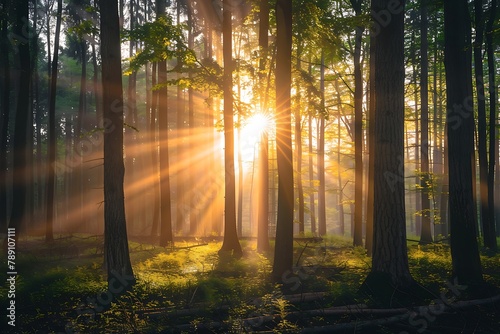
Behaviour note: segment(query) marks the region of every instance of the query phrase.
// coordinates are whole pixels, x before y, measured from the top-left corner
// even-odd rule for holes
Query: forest
[[[0,302],[5,313],[0,332],[10,333],[500,333],[500,119],[498,90],[500,82],[500,6],[496,0],[0,0],[0,187],[1,271]]]

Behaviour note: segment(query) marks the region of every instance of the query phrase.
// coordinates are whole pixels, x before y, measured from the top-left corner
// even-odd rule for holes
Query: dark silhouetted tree
[[[236,258],[242,255],[241,246],[238,239],[236,224],[235,177],[234,154],[234,148],[233,93],[232,89],[233,85],[232,75],[233,71],[232,46],[232,17],[231,8],[233,8],[232,0],[223,0],[223,49],[224,71],[223,85],[224,95],[224,139],[225,147],[224,154],[225,176],[225,205],[224,228],[224,238],[220,253],[227,252],[233,254]]]
[[[466,0],[444,0],[445,34],[445,57],[447,105],[447,123],[449,180],[450,229],[453,276],[457,278],[460,284],[478,283],[482,281],[481,267],[477,242],[476,225],[476,216],[474,212],[472,165],[471,157],[474,151],[474,121],[472,101],[471,44],[470,16]]]
[[[104,136],[104,209],[105,222],[104,235],[104,251],[108,282],[110,289],[117,274],[124,277],[130,285],[123,288],[130,288],[135,282],[129,255],[126,221],[124,203],[124,193],[123,184],[125,171],[123,157],[123,118],[124,108],[121,64],[120,39],[120,30],[117,0],[101,0],[100,5],[101,21],[100,19],[103,102]]]
[[[278,201],[276,235],[275,252],[272,277],[275,282],[282,282],[287,273],[291,273],[293,262],[293,213],[294,205],[293,172],[293,160],[291,130],[291,61],[292,39],[292,0],[278,0],[276,6],[277,35],[276,40],[277,45],[276,64],[276,128],[278,183]]]

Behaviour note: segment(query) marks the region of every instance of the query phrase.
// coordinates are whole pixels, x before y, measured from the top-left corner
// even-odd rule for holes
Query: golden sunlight
[[[262,134],[271,132],[273,128],[273,119],[271,115],[257,112],[244,121],[242,125],[241,132],[241,143],[240,148],[242,156],[244,161],[253,161],[255,158],[256,150],[255,152],[256,147],[255,146],[261,139]]]

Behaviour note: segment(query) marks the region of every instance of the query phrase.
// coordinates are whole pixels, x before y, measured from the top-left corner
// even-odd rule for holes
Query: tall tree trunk
[[[441,223],[443,224],[442,228],[442,232],[443,236],[448,237],[449,231],[449,179],[448,156],[448,146],[447,127],[447,123],[445,122],[442,130],[443,138],[443,143],[442,147],[443,151],[443,171],[442,188],[440,196],[440,215]],[[440,97],[438,105],[438,115],[440,115],[440,124],[443,124],[442,119],[443,111],[443,99]],[[440,87],[443,83],[443,72],[441,69],[439,72],[439,77]]]
[[[224,228],[224,237],[222,246],[219,253],[228,252],[237,257],[241,257],[242,251],[238,238],[236,226],[235,180],[234,151],[233,99],[232,93],[233,84],[232,75],[233,71],[232,48],[232,16],[231,9],[233,6],[230,0],[223,0],[223,49],[224,71],[223,85],[224,89],[224,139],[225,149],[224,154],[225,176],[225,205]]]
[[[404,175],[403,161],[404,157],[404,2],[399,7],[392,8],[393,18],[387,26],[380,28],[379,34],[375,38],[375,127],[374,138],[375,142],[374,181],[374,241],[373,246],[372,269],[365,283],[369,285],[371,280],[385,279],[385,285],[389,282],[394,286],[407,287],[413,284],[413,280],[409,271],[407,254]],[[387,10],[391,0],[374,0],[371,5],[372,13],[379,13]]]
[[[489,158],[487,187],[488,193],[488,218],[490,231],[489,232],[488,245],[485,237],[485,244],[495,252],[498,248],[495,236],[499,236],[500,230],[500,215],[495,215],[495,206],[500,207],[500,193],[495,194],[495,163],[497,159],[498,151],[498,131],[495,125],[497,117],[496,101],[497,97],[496,90],[496,77],[495,60],[493,42],[493,28],[497,12],[497,0],[492,0],[490,8],[490,16],[487,23],[486,30],[486,38],[489,79],[489,101],[490,105],[489,124]],[[497,164],[496,179],[500,181],[500,170]]]
[[[268,166],[269,162],[268,141],[268,134],[263,131],[259,145],[260,146],[259,153],[259,174],[258,172],[259,188],[258,221],[258,227],[257,250],[264,253],[270,249],[268,232],[269,218],[269,170]]]
[[[269,220],[269,164],[268,137],[266,132],[263,132],[260,139],[259,160],[259,173],[258,178],[259,182],[258,225],[257,250],[261,252],[266,252],[270,248],[268,232]],[[259,7],[260,7],[259,16],[259,44],[260,52],[259,69],[260,73],[259,77],[260,97],[260,109],[262,113],[267,113],[267,94],[264,94],[265,71],[267,62],[268,48],[269,14],[269,4],[267,0],[260,0]]]
[[[477,116],[478,114],[477,136],[478,140],[477,147],[479,158],[479,203],[481,212],[480,216],[481,220],[481,227],[484,243],[486,247],[496,237],[490,235],[491,230],[489,217],[488,198],[488,171],[487,148],[486,109],[484,82],[484,75],[482,58],[483,50],[484,30],[483,7],[484,0],[474,0],[475,33],[474,50],[473,54],[474,60],[475,79],[477,94]]]
[[[366,239],[365,246],[368,256],[372,256],[373,252],[373,233],[374,211],[374,172],[375,150],[375,102],[376,98],[375,93],[375,64],[376,66],[375,57],[375,41],[376,41],[373,31],[370,34],[370,48],[369,52],[370,56],[369,65],[370,63],[369,78],[369,89],[368,124],[368,147],[369,153],[368,174],[367,197],[366,203],[367,207],[366,212]]]
[[[44,180],[42,160],[42,133],[41,128],[44,109],[41,106],[39,85],[40,87],[39,62],[39,42],[40,38],[36,37],[33,44],[34,44],[33,49],[34,54],[32,57],[34,61],[33,68],[34,66],[34,74],[32,78],[33,82],[33,94],[32,101],[34,101],[34,108],[35,126],[36,130],[35,135],[36,149],[34,175],[34,187],[36,184],[36,196],[34,195],[35,201],[33,211],[37,213],[37,215],[42,215],[45,211],[43,205],[45,197],[43,193],[44,187]],[[39,10],[38,6],[39,6],[38,2],[34,2],[34,12],[33,27],[34,31],[38,31]],[[37,220],[33,216],[33,221]]]
[[[95,123],[98,128],[102,128],[103,124],[102,95],[101,82],[99,79],[100,68],[98,64],[96,43],[97,43],[96,35],[95,32],[92,36],[91,47],[92,52],[93,80],[92,86],[96,113],[95,118]],[[93,227],[92,233],[100,234],[100,227],[104,225],[101,210],[94,210],[94,213],[91,218]],[[103,168],[101,164],[97,168],[93,168],[94,178],[93,182],[94,188],[98,188],[102,187],[103,181]],[[103,141],[101,140],[93,144],[97,147],[94,152],[94,159],[102,159],[103,145]],[[99,193],[96,201],[100,203],[103,201],[102,193]],[[94,6],[97,11],[98,8],[98,0],[94,0]]]
[[[321,77],[320,81],[321,107],[321,112],[318,132],[319,130],[317,156],[317,163],[319,187],[318,192],[318,231],[320,236],[324,236],[327,232],[326,225],[326,188],[325,183],[324,150],[325,140],[324,136],[325,132],[325,78],[324,51],[321,52]]]
[[[8,36],[8,16],[3,16],[1,19],[1,31],[0,42],[2,46],[2,52],[0,53],[1,79],[1,92],[0,127],[0,231],[4,232],[6,230],[8,223],[8,185],[7,187],[8,173],[7,168],[8,162],[7,149],[8,143],[8,136],[10,117],[10,96],[11,90],[10,65],[9,56],[11,52],[10,44]],[[8,0],[2,0],[2,4],[3,8],[7,8]]]
[[[176,102],[176,112],[177,116],[176,123],[176,130],[177,134],[176,138],[177,152],[177,159],[181,164],[184,163],[187,156],[185,151],[184,138],[185,135],[184,130],[185,127],[184,122],[184,116],[185,108],[183,95],[183,91],[180,85],[177,85]],[[186,194],[186,187],[184,187],[185,179],[187,174],[184,171],[185,168],[178,168],[177,172],[176,191],[176,218],[175,231],[178,233],[182,233],[185,222],[185,213],[187,213],[185,201],[187,201]],[[177,15],[177,24],[180,25],[181,2],[177,1],[176,11]],[[181,57],[178,57],[176,66],[180,68],[183,66]],[[177,75],[178,80],[181,76],[180,72]]]
[[[158,107],[159,139],[160,144],[159,149],[160,187],[160,196],[161,200],[160,211],[161,222],[160,231],[160,246],[165,247],[174,243],[173,237],[171,203],[169,151],[168,122],[168,90],[165,86],[158,90]],[[165,84],[167,80],[167,66],[166,59],[158,61],[157,69],[158,71],[158,84]],[[156,0],[157,19],[165,16],[166,5],[165,0]]]
[[[165,247],[168,245],[173,245],[173,234],[171,202],[170,175],[168,128],[168,110],[167,87],[158,90],[158,112],[159,134],[160,149],[159,152],[160,184],[160,196],[161,200],[160,211],[161,222],[160,227],[160,246]],[[166,60],[162,60],[158,62],[158,84],[166,83],[167,78],[167,67]]]
[[[418,102],[418,90],[416,89],[414,91],[414,104],[415,126],[415,144],[414,148],[415,156],[415,170],[419,170],[421,166],[420,153],[421,140],[420,137],[420,122]],[[418,76],[417,70],[416,41],[415,31],[412,31],[411,37],[410,52],[411,61],[412,67],[412,78],[416,88]],[[421,204],[421,197],[417,191],[415,191],[415,227],[416,235],[419,236],[421,232],[422,227]],[[420,176],[417,174],[415,174],[415,185],[420,184]]]
[[[338,232],[341,236],[345,236],[345,223],[343,191],[344,190],[341,168],[337,168],[337,185],[338,189],[337,198],[338,220],[339,226]],[[336,87],[337,97],[338,112],[337,129],[337,166],[341,166],[341,143],[342,123],[341,119],[343,112],[342,110],[341,95],[338,81],[335,82]]]
[[[291,63],[292,41],[292,4],[290,0],[278,0],[276,6],[277,37],[276,76],[276,131],[277,153],[278,183],[278,201],[275,252],[272,275],[274,282],[283,282],[288,274],[292,274],[293,256],[293,212],[294,208],[293,169],[293,162],[291,120]]]
[[[430,191],[429,158],[429,134],[428,123],[429,123],[428,96],[428,20],[426,0],[421,0],[421,40],[420,44],[421,66],[420,82],[421,104],[421,144],[420,148],[421,156],[421,180],[420,184],[421,188],[421,208],[422,216],[421,227],[420,244],[432,243],[431,218],[430,201],[429,196],[431,195]]]
[[[435,209],[434,215],[439,217],[434,222],[434,237],[437,241],[440,234],[442,239],[446,235],[443,228],[444,226],[440,211],[441,203],[441,197],[440,195],[443,189],[442,175],[444,171],[443,168],[442,141],[442,131],[441,116],[438,112],[438,46],[437,48],[438,21],[433,26],[433,37],[435,40],[433,47],[433,75],[432,73],[433,81],[432,95],[433,109],[433,132],[434,136],[433,143],[433,172],[437,177],[437,182],[435,194],[435,201],[434,205]]]
[[[137,128],[137,124],[135,124],[135,116],[137,107],[136,102],[136,83],[137,71],[133,70],[128,76],[127,89],[127,107],[125,113],[125,120],[127,124],[124,134],[125,138],[125,197],[128,228],[130,233],[134,233],[134,229],[136,229],[136,215],[137,187],[135,186],[136,180],[136,172],[134,166],[134,159],[136,155],[135,145],[136,147],[138,139],[133,128],[131,127]],[[133,30],[135,25],[136,15],[135,16],[134,0],[129,1],[129,11],[130,15],[129,22],[129,29]],[[129,57],[133,57],[134,53],[135,42],[131,38],[129,41]]]
[[[312,123],[313,115],[311,110],[309,110],[308,121],[308,154],[309,184],[310,190],[309,201],[309,205],[311,229],[312,234],[315,235],[317,231],[316,224],[316,214],[314,188],[314,175],[313,152],[313,136],[312,134],[313,130]]]
[[[355,179],[354,212],[354,227],[353,242],[354,246],[363,246],[362,234],[363,218],[363,125],[363,92],[361,55],[362,37],[364,28],[361,26],[356,27],[355,39],[354,62],[354,73],[355,87],[354,98],[355,102],[354,131],[355,161]],[[362,0],[350,0],[357,16],[361,16],[361,10]]]
[[[238,174],[238,180],[237,211],[237,232],[239,237],[243,236],[242,235],[243,225],[243,198],[244,194],[243,190],[244,186],[243,171],[243,162],[241,140],[241,126],[237,132],[237,139],[238,143],[237,152]],[[239,99],[241,96],[241,88],[239,79],[238,75],[238,93]],[[237,117],[238,119],[238,123],[241,124],[241,113],[239,112]]]
[[[25,212],[28,181],[27,149],[28,149],[27,131],[29,115],[30,111],[29,104],[30,79],[32,71],[29,43],[26,33],[26,24],[29,20],[29,9],[28,0],[21,0],[16,2],[13,32],[17,42],[17,50],[18,66],[17,70],[19,74],[17,93],[17,98],[14,129],[13,158],[13,169],[12,200],[15,205],[13,205],[10,218],[9,228],[16,228],[16,239],[22,232],[22,228],[25,222]]]
[[[209,210],[210,231],[216,235],[220,235],[221,229],[219,210],[219,201],[218,194],[220,186],[216,174],[210,180],[211,184],[209,186],[212,190],[211,204]],[[215,145],[215,130],[214,132],[215,116],[214,106],[215,98],[209,95],[208,100],[207,121],[208,141],[208,148],[211,152]],[[207,19],[206,26],[206,37],[207,39],[206,58],[212,61],[213,59],[213,51],[214,47],[213,42],[213,33],[211,21]],[[215,152],[212,152],[209,156],[209,169],[213,171],[217,170],[216,166]]]
[[[304,232],[305,211],[304,194],[302,179],[302,126],[301,103],[301,84],[300,80],[296,80],[296,93],[295,100],[296,102],[294,115],[295,121],[294,127],[295,133],[296,165],[296,183],[298,199],[298,213],[299,233],[303,234]],[[296,68],[299,78],[301,74],[301,67],[302,47],[298,44],[297,51],[297,57]]]
[[[126,221],[124,203],[124,191],[123,187],[124,179],[123,144],[123,93],[121,71],[120,38],[120,31],[117,0],[100,0],[101,22],[100,26],[101,38],[102,78],[103,96],[103,115],[108,124],[105,128],[104,141],[104,197],[105,203],[104,208],[105,222],[104,245],[105,262],[107,267],[108,288],[116,290],[115,283],[119,276],[123,287],[122,292],[131,288],[135,281],[129,255]]]
[[[197,155],[196,145],[197,144],[194,139],[196,126],[195,122],[194,91],[191,85],[188,89],[188,114],[189,132],[188,141],[189,149],[188,165],[190,169],[186,187],[192,191],[189,197],[190,218],[190,234],[194,235],[197,233],[199,226],[197,206],[195,193],[196,185],[196,179],[199,173],[195,159],[193,157]],[[187,15],[188,19],[187,23],[188,27],[188,49],[194,49],[194,23],[193,18],[194,10],[192,1],[188,1]],[[191,80],[193,77],[192,72],[189,72],[188,76]]]
[[[46,241],[53,241],[54,209],[55,179],[55,167],[57,150],[56,141],[56,122],[55,118],[56,94],[57,82],[59,47],[62,9],[62,0],[58,0],[57,6],[56,23],[56,27],[54,43],[54,56],[51,67],[49,98],[48,127],[48,153],[47,176],[47,182],[46,199],[47,211],[46,230],[45,237]]]
[[[451,248],[453,276],[457,278],[460,284],[472,284],[482,282],[482,275],[476,235],[476,217],[474,213],[473,185],[471,155],[474,150],[474,123],[473,108],[469,105],[472,94],[472,79],[469,75],[471,66],[470,23],[469,11],[466,0],[444,0],[445,33],[445,58],[447,97],[447,114],[449,158],[449,186]]]
[[[82,144],[82,138],[86,131],[87,103],[87,46],[86,41],[82,38],[80,42],[81,72],[80,82],[79,105],[77,123],[77,128],[75,132],[74,146],[75,152],[79,157],[79,164],[76,168],[75,178],[74,197],[77,201],[76,208],[78,215],[78,223],[82,226],[83,230],[88,233],[88,226],[87,213],[84,206],[84,194],[86,194],[87,189],[85,180],[87,179],[87,171],[84,167],[83,163],[84,163],[83,157],[85,154]]]
[[[152,173],[154,177],[153,180],[153,212],[151,236],[155,238],[158,234],[158,229],[160,218],[160,180],[158,176],[158,144],[156,138],[156,124],[158,101],[158,90],[151,90],[151,112],[149,128],[149,132],[151,152],[151,163]],[[154,62],[152,66],[151,77],[151,88],[155,87],[157,83],[157,62]],[[168,217],[172,215],[167,213]],[[166,94],[165,90],[162,94]]]

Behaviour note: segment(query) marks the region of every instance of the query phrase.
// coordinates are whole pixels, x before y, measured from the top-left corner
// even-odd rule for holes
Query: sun
[[[271,115],[258,112],[248,118],[244,123],[244,131],[248,132],[249,135],[253,135],[259,137],[265,132],[269,132],[271,128],[272,124],[272,120]]]
[[[253,161],[257,155],[256,148],[257,144],[259,143],[264,133],[268,133],[272,130],[273,120],[271,115],[258,112],[252,115],[245,120],[242,125],[240,138],[241,142],[239,147],[244,161]]]

